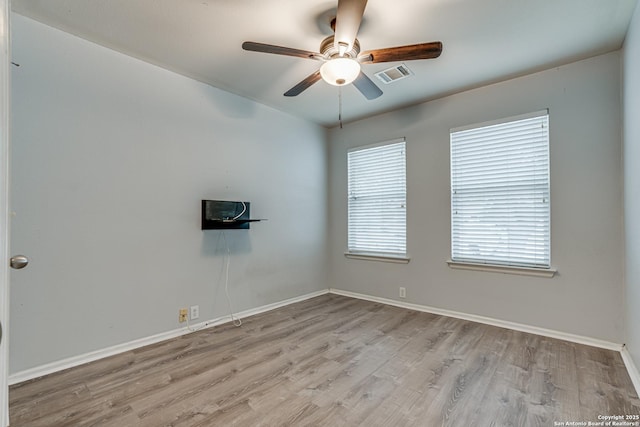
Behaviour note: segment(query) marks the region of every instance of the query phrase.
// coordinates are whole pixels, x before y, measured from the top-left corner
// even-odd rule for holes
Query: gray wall
[[[333,129],[330,134],[330,285],[335,288],[380,297],[398,299],[398,286],[406,286],[407,302],[510,321],[619,343],[623,342],[623,267],[621,141],[620,54],[616,52],[497,84],[480,88],[346,125],[343,129]],[[552,265],[558,269],[558,276],[548,279],[486,272],[451,270],[445,262],[450,256],[449,129],[455,127],[546,109],[550,109]],[[403,136],[407,139],[407,178],[408,182],[407,241],[411,262],[406,265],[348,259],[343,256],[346,246],[346,152],[348,148]]]
[[[626,293],[625,298],[626,304],[627,346],[634,360],[636,367],[640,368],[640,221],[640,48],[640,6],[636,6],[635,13],[624,45],[624,128],[624,204],[625,226],[625,271]]]
[[[246,229],[225,232],[232,253],[229,290],[236,312],[326,288],[326,131],[320,127],[96,45],[14,14],[13,19],[13,60],[21,65],[12,69],[12,120],[13,142],[12,165],[12,253],[25,253],[32,259],[29,268],[11,273],[11,373],[181,327],[177,322],[178,308],[199,304],[201,321],[229,314],[223,288],[223,243],[220,231],[200,231],[200,200],[204,198],[251,201],[252,216],[270,219]]]

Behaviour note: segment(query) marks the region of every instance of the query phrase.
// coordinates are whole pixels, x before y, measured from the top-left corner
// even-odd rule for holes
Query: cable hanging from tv
[[[241,201],[202,200],[202,230],[221,229],[249,229],[250,222],[258,222],[266,219],[260,219],[250,218],[250,203]]]

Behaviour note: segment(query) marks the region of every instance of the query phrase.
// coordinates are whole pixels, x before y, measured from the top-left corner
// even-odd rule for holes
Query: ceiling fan
[[[321,79],[334,86],[343,86],[352,83],[367,99],[372,100],[382,95],[382,91],[361,71],[361,64],[365,64],[400,61],[437,58],[442,53],[442,43],[438,41],[418,44],[372,50],[361,52],[357,35],[367,2],[367,0],[338,0],[338,4],[336,17],[331,23],[334,34],[324,39],[320,45],[320,53],[262,43],[247,41],[242,44],[243,50],[276,54],[310,59],[324,62],[320,69],[312,74],[283,94],[288,97],[296,96]]]

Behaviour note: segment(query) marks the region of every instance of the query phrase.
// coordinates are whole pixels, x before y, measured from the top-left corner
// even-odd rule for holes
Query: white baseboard
[[[621,352],[623,345],[593,338],[548,329],[497,319],[443,309],[427,306],[403,302],[390,299],[366,295],[332,288],[329,293],[371,301],[413,310],[451,317],[490,325],[534,334],[587,345]]]
[[[232,320],[229,315],[196,324],[191,325],[190,328],[184,327],[102,349],[64,359],[18,372],[10,375],[8,379],[9,386],[22,382],[107,357],[163,341],[169,339],[188,334],[195,331],[223,324]],[[234,317],[241,318],[248,317],[275,309],[280,307],[299,302],[315,297],[329,293],[329,289],[325,289],[289,299],[236,313]]]
[[[631,356],[625,345],[621,351],[621,355],[634,386],[636,391],[636,395],[640,396],[640,373]]]

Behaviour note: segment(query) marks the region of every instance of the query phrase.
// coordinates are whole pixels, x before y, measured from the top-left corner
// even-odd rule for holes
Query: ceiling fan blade
[[[370,79],[361,71],[359,75],[353,83],[356,88],[369,100],[372,100],[377,98],[383,94],[382,90]]]
[[[367,51],[360,54],[358,58],[362,58],[361,63],[375,63],[425,59],[430,59],[439,57],[442,51],[442,42],[437,42],[433,42],[380,49]]]
[[[298,95],[308,88],[321,79],[320,71],[319,70],[312,74],[284,93],[284,96],[291,97]]]
[[[339,0],[338,3],[335,27],[334,45],[336,49],[340,49],[340,44],[346,45],[345,51],[351,50],[357,35],[361,22],[367,2],[367,0]]]
[[[255,42],[247,41],[242,44],[243,50],[268,53],[304,58],[320,60],[324,60],[324,57],[319,53],[297,49],[273,45]]]

